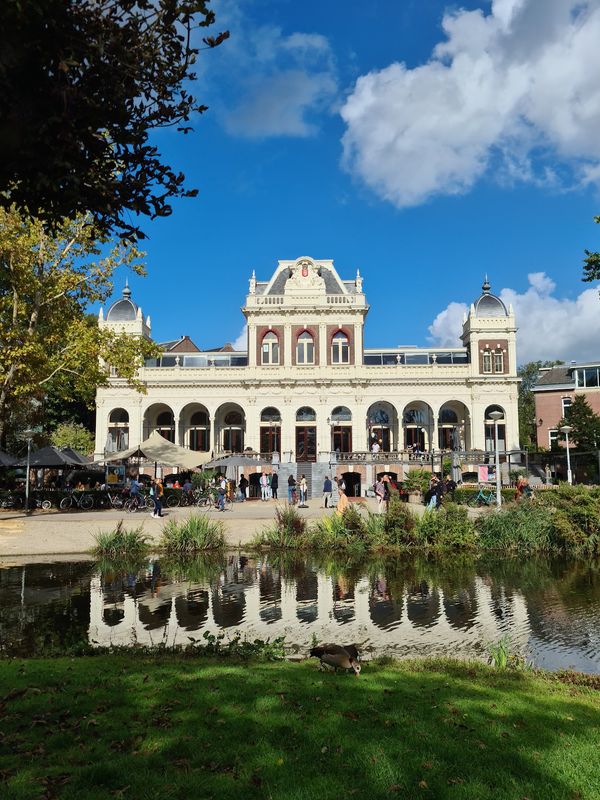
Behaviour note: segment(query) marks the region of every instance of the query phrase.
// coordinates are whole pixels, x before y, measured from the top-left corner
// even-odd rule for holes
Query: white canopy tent
[[[187,449],[174,444],[167,440],[156,431],[153,431],[148,438],[136,446],[107,456],[95,463],[102,463],[126,460],[132,458],[143,459],[169,466],[176,466],[186,469],[191,469],[205,465],[212,457],[210,453],[200,452]]]

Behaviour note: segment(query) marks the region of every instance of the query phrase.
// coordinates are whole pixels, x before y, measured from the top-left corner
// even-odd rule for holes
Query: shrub
[[[254,538],[252,544],[256,547],[267,546],[280,549],[287,548],[299,548],[304,546],[307,533],[307,523],[294,506],[287,504],[283,506],[277,506],[275,510],[275,524],[265,529]]]
[[[390,499],[387,510],[383,520],[383,526],[387,543],[394,546],[417,545],[421,543],[416,518],[406,505],[399,500],[395,499]]]
[[[425,493],[429,487],[432,473],[430,471],[423,469],[413,469],[408,471],[404,483],[404,488],[408,491],[420,491]]]
[[[531,552],[549,550],[551,545],[553,525],[552,513],[548,509],[524,502],[519,504],[514,504],[499,511],[485,514],[478,518],[476,525],[480,535],[480,543],[484,548],[506,550],[518,550],[522,552]]]
[[[342,515],[335,513],[329,516],[325,516],[316,522],[309,532],[308,541],[309,545],[316,549],[324,549],[334,551],[342,550],[357,553],[364,551],[368,544],[367,533],[367,528],[357,509],[350,506]]]
[[[123,522],[119,521],[115,529],[109,532],[101,532],[95,535],[96,545],[93,550],[94,555],[108,558],[109,559],[122,559],[125,557],[138,557],[146,554],[149,550],[149,545],[147,536],[143,532],[142,526],[132,530],[128,530],[123,527]]]
[[[473,549],[477,543],[477,536],[473,522],[469,519],[467,509],[452,503],[448,503],[437,510],[426,511],[417,524],[419,537],[422,543],[438,548],[463,549]]]
[[[213,520],[203,515],[192,515],[180,522],[171,520],[164,526],[160,543],[161,547],[171,554],[188,554],[204,550],[221,549],[224,545],[223,525],[221,521]]]

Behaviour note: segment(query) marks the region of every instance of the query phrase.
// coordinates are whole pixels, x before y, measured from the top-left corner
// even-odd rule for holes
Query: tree
[[[586,452],[600,449],[600,415],[594,413],[584,395],[577,395],[566,412],[565,417],[558,423],[558,428],[567,425],[571,426],[572,430],[569,434],[569,442],[576,445],[576,449]],[[561,439],[565,441],[566,435],[561,433]]]
[[[70,447],[83,454],[90,454],[94,452],[95,438],[93,434],[82,426],[75,423],[61,423],[53,432],[50,437],[52,444],[58,447]]]
[[[596,280],[600,280],[600,252],[592,252],[586,249],[585,251],[586,257],[584,260],[584,273],[583,282],[591,282]],[[594,220],[596,224],[600,224],[600,216],[596,216]]]
[[[562,361],[536,361],[527,363],[518,367],[517,374],[521,380],[518,391],[519,431],[520,446],[526,449],[537,449],[533,420],[535,416],[535,397],[533,391],[538,379],[540,369],[560,365]]]
[[[215,17],[206,0],[2,0],[0,54],[0,204],[7,209],[14,205],[23,213],[30,213],[54,226],[61,219],[91,212],[97,225],[105,234],[114,229],[129,237],[144,236],[129,215],[164,216],[171,214],[169,199],[196,195],[197,191],[184,189],[184,177],[162,161],[158,148],[148,142],[152,129],[176,126],[178,131],[188,133],[190,117],[208,108],[198,104],[187,88],[196,77],[192,68],[199,50],[196,28],[213,25]],[[205,37],[203,50],[217,46],[230,35],[224,32],[215,37]]]
[[[33,417],[48,391],[68,401],[77,398],[92,403],[96,387],[107,382],[110,364],[131,385],[144,391],[137,374],[145,359],[157,355],[157,348],[151,341],[99,329],[94,318],[85,312],[91,302],[104,302],[112,291],[112,277],[116,268],[125,266],[142,275],[141,254],[132,243],[121,241],[113,244],[106,236],[100,235],[88,217],[66,220],[59,225],[54,236],[47,234],[43,221],[22,216],[13,209],[8,211],[0,209],[0,448],[5,444],[7,430],[11,417],[23,419],[30,411]]]

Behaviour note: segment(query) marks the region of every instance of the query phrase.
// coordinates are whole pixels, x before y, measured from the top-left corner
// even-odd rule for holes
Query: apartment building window
[[[483,352],[483,373],[492,373],[492,355],[489,351]]]
[[[555,449],[558,445],[559,437],[559,433],[557,429],[552,429],[548,431],[549,445],[550,449]]]
[[[504,373],[504,354],[501,352],[496,352],[493,354],[494,370],[495,373]]]
[[[566,418],[568,411],[572,405],[573,401],[574,400],[570,397],[564,397],[561,399],[562,405],[562,416]]]

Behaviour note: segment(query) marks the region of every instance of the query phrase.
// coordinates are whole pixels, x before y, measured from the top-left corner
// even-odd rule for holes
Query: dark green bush
[[[423,544],[442,549],[474,549],[477,543],[477,536],[473,522],[469,519],[467,509],[454,503],[449,503],[436,510],[428,511],[420,518],[417,524],[419,536]]]
[[[388,506],[383,522],[383,527],[386,543],[395,546],[417,545],[421,544],[421,540],[415,517],[406,504],[402,503],[399,499],[393,498],[389,501]]]
[[[553,515],[550,510],[527,502],[513,504],[500,510],[484,514],[477,519],[476,526],[479,533],[481,546],[485,548],[504,550],[517,550],[524,553],[549,550],[552,544],[553,522]]]

